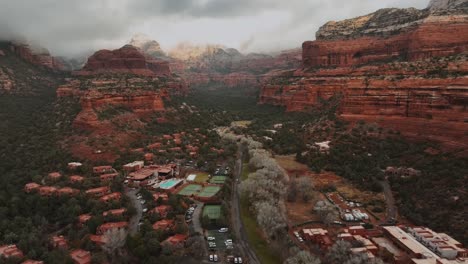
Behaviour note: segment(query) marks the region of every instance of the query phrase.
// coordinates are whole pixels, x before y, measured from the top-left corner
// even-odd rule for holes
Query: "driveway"
[[[397,208],[395,204],[395,200],[389,183],[388,180],[384,180],[386,181],[380,181],[379,183],[381,184],[385,198],[386,204],[387,209],[386,220],[387,223],[391,223],[397,219]]]
[[[131,235],[135,235],[138,231],[138,224],[140,221],[142,217],[143,211],[142,213],[143,208],[140,202],[137,198],[136,194],[138,193],[139,189],[136,189],[126,188],[125,194],[129,197],[132,203],[136,210],[136,214],[130,219],[129,224],[129,232]]]
[[[238,153],[238,158],[236,161],[233,184],[231,202],[231,208],[232,226],[235,235],[238,239],[237,245],[242,256],[249,258],[249,263],[261,264],[252,248],[249,244],[245,230],[241,219],[240,210],[240,194],[239,185],[241,180],[242,168],[243,165],[242,160],[242,150],[240,149]]]

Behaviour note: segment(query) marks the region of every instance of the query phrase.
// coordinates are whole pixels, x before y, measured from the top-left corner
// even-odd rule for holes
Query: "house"
[[[168,238],[161,243],[168,243],[174,246],[180,246],[184,244],[188,237],[188,235],[182,234],[177,234]]]
[[[111,181],[120,175],[118,174],[120,173],[110,173],[108,174],[104,174],[100,175],[100,180],[103,182]]]
[[[70,254],[70,256],[75,264],[91,264],[91,254],[89,251],[81,250],[83,249],[79,249],[72,251]]]
[[[42,196],[51,196],[55,194],[56,194],[57,190],[57,188],[49,186],[42,186],[37,190],[39,190],[39,194]]]
[[[163,220],[158,221],[153,224],[153,229],[156,230],[160,230],[165,231],[171,229],[174,225],[174,220],[163,219]]]
[[[32,182],[31,183],[27,183],[24,188],[25,192],[29,193],[35,191],[37,191],[41,186],[42,185]]]
[[[106,243],[107,242],[107,238],[106,240],[105,236],[101,235],[90,235],[89,237],[90,241],[91,241],[98,245],[102,245]]]
[[[131,163],[129,163],[123,166],[123,170],[127,172],[133,172],[142,169],[144,166],[144,161],[135,161]]]
[[[128,227],[128,222],[110,222],[112,223],[107,223],[100,225],[97,229],[97,233],[101,235],[105,233],[110,230],[115,229],[124,229]]]
[[[116,209],[110,210],[103,212],[103,216],[105,217],[109,215],[117,216],[121,216],[128,210],[125,208],[119,208],[121,209]]]
[[[14,245],[2,245],[4,246],[0,246],[0,257],[9,258],[15,257],[16,258],[23,258],[24,256],[21,250],[16,247],[18,246]]]
[[[152,210],[151,211],[152,213],[156,213],[160,216],[164,218],[167,216],[168,212],[170,212],[172,209],[172,207],[168,205],[161,205],[156,207]]]
[[[154,155],[153,153],[146,153],[144,156],[145,161],[149,162],[153,161]]]
[[[64,236],[53,236],[50,241],[53,248],[69,249],[68,248],[68,243]]]
[[[115,192],[101,197],[99,201],[106,202],[114,200],[120,200],[121,196],[121,193],[119,192]]]
[[[160,149],[162,145],[161,143],[154,143],[152,144],[147,146],[148,149],[151,150]]]
[[[57,180],[61,178],[62,176],[62,174],[58,172],[53,172],[48,174],[48,178],[51,180]]]
[[[69,187],[63,187],[65,188],[58,189],[57,192],[59,196],[63,196],[67,195],[72,196],[77,195],[80,191],[78,189],[74,189]]]
[[[174,138],[170,135],[163,135],[163,139],[168,140],[170,140]]]
[[[400,248],[406,252],[411,258],[428,258],[428,257],[436,259],[440,258],[416,240],[414,237],[407,233],[401,228],[397,226],[383,226],[384,235],[388,238]]]
[[[90,195],[96,197],[100,197],[109,193],[110,192],[110,188],[106,186],[102,187],[100,187],[87,190],[85,193],[88,195]]]
[[[468,258],[468,251],[461,243],[444,233],[437,233],[430,229],[426,227],[408,227],[407,232],[413,236],[418,241],[425,246],[435,253],[439,255],[444,258],[452,260],[456,258]]]
[[[71,183],[79,183],[83,182],[84,178],[84,177],[77,175],[73,175],[69,177]]]
[[[154,193],[153,196],[154,201],[158,201],[161,197],[161,199],[163,202],[167,202],[169,199],[168,194],[166,193],[157,192],[159,193]]]
[[[68,169],[72,170],[76,170],[78,168],[82,166],[82,163],[78,162],[71,162],[69,163],[68,164]]]
[[[301,232],[304,236],[305,239],[319,245],[322,248],[328,248],[332,246],[332,242],[329,236],[328,235],[328,231],[324,229],[320,228],[313,228],[311,229],[303,229]]]
[[[86,223],[86,222],[92,218],[91,214],[81,214],[83,215],[79,215],[78,219],[80,224],[81,224],[81,225]]]
[[[97,167],[93,167],[93,173],[96,174],[113,173],[117,172],[112,168],[114,167],[110,166],[95,166]]]

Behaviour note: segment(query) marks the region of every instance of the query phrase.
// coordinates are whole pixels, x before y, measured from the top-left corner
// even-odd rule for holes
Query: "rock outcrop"
[[[146,57],[135,47],[130,45],[126,45],[121,48],[113,51],[107,50],[101,50],[89,57],[87,62],[81,70],[74,73],[76,75],[97,75],[105,73],[126,73],[145,76],[166,76],[171,74],[169,64],[164,61]]]
[[[14,43],[10,43],[10,51],[16,54],[21,58],[26,61],[32,64],[44,67],[52,70],[59,71],[63,71],[65,68],[60,59],[54,58],[56,57],[51,56],[48,50],[43,48],[33,49],[28,44]]]
[[[143,53],[155,58],[167,58],[165,52],[161,49],[160,45],[157,41],[150,39],[147,35],[143,34],[137,34],[132,37],[132,38],[129,43],[131,45],[140,49]]]
[[[451,6],[458,6],[458,9],[443,9],[434,1],[438,8],[421,10],[411,9],[385,9],[369,15],[339,22],[329,22],[318,31],[316,41],[308,41],[303,44],[303,68],[293,71],[285,71],[271,78],[263,87],[261,92],[260,103],[264,103],[285,106],[288,111],[302,111],[318,105],[321,98],[326,99],[336,95],[341,95],[341,103],[338,110],[341,117],[350,120],[366,120],[400,131],[404,134],[415,139],[432,139],[438,141],[451,148],[468,149],[468,110],[468,64],[467,60],[468,40],[468,13],[466,8],[453,4],[460,1],[445,1]]]

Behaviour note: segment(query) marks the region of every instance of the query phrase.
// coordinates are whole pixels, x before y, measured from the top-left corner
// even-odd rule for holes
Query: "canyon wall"
[[[465,7],[448,9],[384,9],[372,14],[354,19],[337,22],[329,22],[318,31],[316,41],[308,41],[303,44],[303,68],[291,71],[284,71],[271,78],[261,89],[260,103],[285,106],[288,111],[304,111],[319,104],[320,100],[339,95],[341,102],[338,111],[342,118],[353,121],[362,120],[377,123],[385,127],[401,131],[404,135],[416,139],[432,139],[451,149],[457,148],[462,150],[468,148],[468,64],[467,60],[468,40],[468,13]]]
[[[63,71],[65,68],[61,60],[50,55],[49,51],[42,49],[34,51],[30,46],[26,44],[22,44],[12,43],[10,46],[10,50],[24,60],[32,64],[45,67],[49,69],[59,71]]]

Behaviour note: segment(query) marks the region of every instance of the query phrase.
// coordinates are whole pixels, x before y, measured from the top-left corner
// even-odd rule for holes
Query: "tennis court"
[[[221,187],[217,186],[208,186],[202,189],[198,195],[200,197],[210,197],[214,196],[220,191]]]
[[[190,196],[196,193],[202,189],[202,186],[197,184],[192,184],[188,185],[178,192],[179,195],[188,196]]]
[[[227,176],[214,176],[210,179],[210,183],[215,184],[224,184],[227,178]]]
[[[203,216],[209,216],[207,217],[211,220],[216,220],[220,218],[221,214],[221,205],[205,205],[203,209]]]

